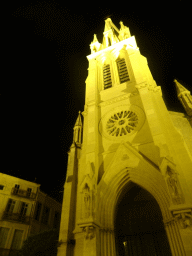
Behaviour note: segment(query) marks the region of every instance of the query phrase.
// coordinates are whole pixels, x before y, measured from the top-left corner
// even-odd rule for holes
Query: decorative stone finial
[[[96,34],[94,34],[94,36],[93,40],[90,45],[91,53],[91,54],[96,52],[100,49],[100,45],[101,45],[98,41]]]
[[[92,43],[98,42],[98,40],[96,34],[94,34],[94,38]]]
[[[128,27],[124,25],[122,21],[120,21],[120,26],[121,26],[119,34],[119,37],[120,41],[121,41],[130,37],[131,37],[131,35]]]
[[[174,80],[177,92],[177,94],[178,98],[182,104],[188,116],[192,117],[192,97],[189,90],[188,90],[183,86],[175,79]]]
[[[120,26],[121,26],[120,30],[126,29],[125,28],[125,27],[122,21],[120,21]]]

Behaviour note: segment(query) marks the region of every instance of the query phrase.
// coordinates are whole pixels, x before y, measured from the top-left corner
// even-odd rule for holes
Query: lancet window
[[[108,88],[112,87],[111,73],[110,66],[111,65],[107,64],[103,66],[103,77],[104,85],[104,89],[108,89]]]
[[[126,65],[125,60],[124,58],[118,58],[116,61],[119,75],[120,83],[123,83],[130,80],[127,69]]]

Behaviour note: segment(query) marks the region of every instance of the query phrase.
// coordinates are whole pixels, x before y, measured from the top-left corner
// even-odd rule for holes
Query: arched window
[[[119,75],[120,83],[123,83],[130,80],[127,69],[125,61],[125,59],[123,58],[120,59],[119,57],[116,61],[117,62],[117,66]]]
[[[111,73],[110,69],[110,65],[108,64],[107,64],[103,66],[103,74],[104,88],[105,89],[112,87]]]

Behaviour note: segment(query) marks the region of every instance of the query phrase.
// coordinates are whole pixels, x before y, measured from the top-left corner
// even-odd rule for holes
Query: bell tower
[[[192,249],[191,245],[192,235],[192,153],[185,143],[182,135],[174,125],[162,98],[161,87],[156,84],[149,69],[147,59],[140,53],[135,37],[130,34],[129,28],[120,21],[120,30],[115,26],[109,17],[105,22],[103,37],[103,42],[99,43],[96,34],[90,44],[91,54],[87,56],[88,62],[88,75],[86,81],[86,91],[84,111],[82,113],[84,119],[82,125],[80,112],[74,128],[74,140],[69,153],[67,177],[65,182],[58,251],[58,256],[117,256],[140,255],[138,249],[147,255],[163,255],[163,247],[167,255],[192,255]],[[146,226],[147,219],[153,219],[150,210],[141,210],[141,215],[131,217],[136,202],[138,207],[142,208],[143,202],[152,204],[159,219],[161,233],[163,238],[152,236],[158,233],[156,229],[156,219]],[[130,202],[125,210],[122,203],[125,197],[130,198],[124,201]],[[120,215],[125,220],[122,225],[118,220]],[[192,130],[189,123],[189,137],[192,138]],[[181,98],[185,101],[184,97],[190,93],[181,93]],[[189,104],[190,96],[186,96],[186,100]],[[149,244],[144,249],[141,244]],[[83,126],[83,135],[81,139],[82,128]],[[189,106],[187,111],[191,114]],[[132,224],[139,223],[137,227]]]

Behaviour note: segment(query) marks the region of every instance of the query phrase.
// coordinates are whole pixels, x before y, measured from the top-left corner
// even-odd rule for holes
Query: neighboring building
[[[192,256],[192,114],[192,97],[189,91],[178,82],[174,80],[179,98],[186,112],[185,114],[168,111],[162,98],[161,87],[156,84],[149,69],[146,58],[141,55],[134,36],[130,35],[129,29],[120,22],[121,28],[117,28],[109,17],[106,21],[102,45],[98,41],[96,35],[90,45],[91,53],[87,58],[89,63],[86,85],[85,106],[83,114],[84,120],[82,125],[80,112],[74,127],[73,142],[68,153],[68,162],[62,209],[58,251],[58,256],[118,256],[157,255]]]
[[[61,215],[61,211],[62,205],[58,202],[43,192],[39,191],[36,202],[36,205],[34,213],[31,224],[31,227],[30,234],[34,234],[42,232],[51,229],[59,229]]]
[[[50,197],[44,193],[40,191],[40,184],[38,184],[15,177],[6,174],[0,173],[0,255],[6,256],[11,255],[16,255],[17,251],[22,247],[23,243],[31,233],[32,234],[38,233],[51,228],[58,228],[60,219],[61,211],[61,204]]]

